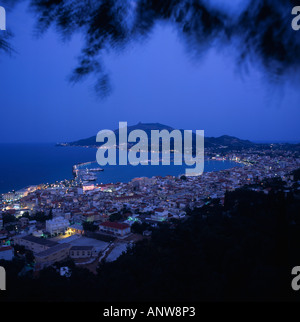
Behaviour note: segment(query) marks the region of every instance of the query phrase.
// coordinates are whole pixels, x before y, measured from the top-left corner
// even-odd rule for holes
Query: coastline
[[[16,189],[8,189],[2,192],[1,195],[3,195],[12,191],[16,191],[23,190],[29,187],[30,186],[41,186],[39,185],[48,186],[55,185],[64,182],[68,184],[71,184],[76,176],[76,175],[75,171],[79,168],[93,164],[97,164],[97,161],[86,161],[84,162],[80,162],[75,164],[71,167],[70,171],[73,175],[73,178],[66,178],[55,180],[51,182],[47,181],[48,182],[42,182],[42,181],[37,184],[32,184],[29,182],[21,187],[20,187]],[[237,159],[219,158],[215,159],[213,158],[209,158],[205,157],[205,162],[224,162],[224,161],[232,163],[233,162],[239,165],[243,163],[236,160]],[[216,172],[224,170],[225,169],[214,169],[208,172],[212,171]],[[128,180],[118,180],[118,182],[128,183]],[[142,176],[137,174],[137,175],[131,178],[132,179],[138,178]],[[81,146],[78,148],[94,148],[92,147],[85,147]],[[174,177],[179,176],[181,175],[179,174],[175,174]],[[157,176],[153,173],[150,177],[155,176],[153,177]],[[227,169],[229,170],[235,167],[231,167]],[[104,167],[102,170],[108,169]],[[181,173],[182,176],[185,173]],[[171,175],[172,177],[172,174],[168,174],[166,175]],[[157,167],[162,166],[161,164]]]
[[[24,151],[21,151],[25,157],[25,162],[28,167],[25,169],[20,169],[21,173],[19,175],[15,169],[18,170],[19,165],[16,161],[17,166],[12,166],[14,172],[12,176],[10,173],[6,180],[9,184],[7,188],[3,188],[4,184],[2,179],[2,189],[0,184],[1,193],[2,195],[13,190],[21,190],[30,185],[45,185],[54,184],[60,181],[71,182],[74,178],[74,167],[79,166],[79,167],[93,163],[97,163],[97,161],[90,161],[95,157],[96,151],[94,150],[97,146],[82,146],[64,145],[65,149],[57,149],[57,145],[48,143],[46,144],[33,144],[34,150],[39,155],[31,157],[32,150],[29,149],[31,145],[25,144],[13,145],[13,149],[17,151],[20,150],[19,146],[25,147]],[[210,156],[205,156],[205,162],[208,163],[217,161],[219,162],[223,161],[233,163],[237,165],[249,165],[243,161],[236,158],[224,157],[219,156],[208,149]],[[139,173],[125,177],[127,178],[122,180],[123,172],[120,176],[120,180],[115,179],[115,174],[116,168],[112,168],[115,170],[111,172],[115,182],[127,182],[134,178],[145,176],[151,177],[156,175],[152,170],[145,175]],[[49,164],[42,165],[44,158],[49,159],[48,153],[49,148],[52,155],[50,156],[52,168],[49,170],[53,171],[48,176]],[[24,177],[24,172],[29,177],[21,184],[12,185],[11,182],[17,182],[20,176]],[[173,175],[172,172],[172,168],[166,175],[171,175],[178,176],[179,174],[176,167]],[[41,171],[41,180],[36,179],[36,172]],[[107,173],[101,177],[105,177],[104,181],[108,182],[107,177],[108,173],[107,168],[104,167]],[[161,165],[156,168],[159,173],[157,173],[158,176],[162,176],[160,170]],[[222,171],[222,169],[214,168],[213,169],[209,169],[209,171]],[[66,155],[68,156],[69,160],[68,162],[63,162]],[[81,160],[74,164],[74,159]],[[62,160],[64,165],[62,167],[59,160]],[[39,151],[39,146],[42,147],[42,151]],[[11,158],[8,155],[8,163]],[[10,151],[3,154],[9,154]],[[40,156],[44,157],[39,160]],[[8,168],[8,164],[4,165]],[[129,171],[133,171],[132,167]],[[122,170],[116,170],[120,172]],[[26,173],[31,171],[31,173]]]

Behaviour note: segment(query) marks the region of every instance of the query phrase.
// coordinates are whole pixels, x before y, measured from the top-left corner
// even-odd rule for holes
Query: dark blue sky
[[[34,37],[34,18],[26,10],[26,2],[7,14],[7,23],[9,28],[15,35],[11,42],[17,53],[10,57],[4,55],[0,56],[0,111],[1,115],[0,142],[56,142],[74,140],[94,135],[103,128],[116,129],[119,121],[127,121],[130,126],[138,122],[159,122],[178,128],[195,130],[204,128],[206,136],[232,135],[245,139],[264,141],[300,141],[299,119],[300,115],[299,90],[291,85],[279,86],[274,87],[264,80],[264,75],[257,70],[252,70],[247,74],[239,71],[229,50],[211,50],[197,62],[188,55],[184,45],[173,31],[167,27],[158,27],[147,42],[132,45],[125,53],[117,54],[111,53],[105,57],[105,65],[110,75],[113,88],[111,95],[104,101],[98,100],[92,88],[93,78],[73,86],[66,80],[77,63],[76,58],[80,53],[81,43],[80,34],[67,43],[63,43],[55,31],[50,30],[41,38]]]

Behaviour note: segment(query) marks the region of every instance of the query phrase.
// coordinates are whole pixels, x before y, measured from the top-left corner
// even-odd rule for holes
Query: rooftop
[[[70,250],[74,251],[75,250],[91,250],[95,247],[93,246],[78,246],[74,245],[76,246],[72,246]]]
[[[3,246],[1,247],[0,248],[0,252],[10,250],[13,248],[10,246]]]
[[[67,243],[61,243],[63,244],[58,244],[44,251],[40,252],[34,256],[39,257],[43,257],[48,256],[59,251],[64,249],[72,247],[71,246],[71,245]]]
[[[35,243],[46,246],[51,247],[52,247],[58,244],[58,243],[55,242],[44,238],[41,238],[30,235],[26,235],[28,236],[21,237],[22,239]]]
[[[127,224],[115,222],[104,222],[99,225],[101,226],[108,227],[122,230],[131,227]]]

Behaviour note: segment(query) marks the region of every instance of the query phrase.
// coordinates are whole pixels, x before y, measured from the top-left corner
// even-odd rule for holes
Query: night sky
[[[23,3],[7,14],[7,27],[15,34],[10,43],[16,51],[12,56],[0,54],[0,99],[1,113],[0,142],[55,142],[70,141],[95,135],[104,128],[117,129],[119,121],[126,121],[131,125],[141,122],[158,122],[177,128],[195,130],[204,130],[206,136],[218,136],[226,134],[256,141],[300,141],[299,119],[300,115],[299,101],[300,97],[299,89],[291,83],[279,85],[271,85],[260,70],[250,68],[249,72],[241,71],[233,60],[233,48],[213,48],[197,60],[189,54],[184,44],[170,27],[158,26],[149,39],[142,43],[132,43],[126,51],[121,53],[109,52],[104,58],[105,67],[109,73],[112,86],[112,93],[104,100],[98,98],[92,87],[94,81],[92,77],[85,81],[72,86],[68,81],[68,77],[77,64],[77,57],[80,53],[82,40],[79,34],[66,43],[61,40],[59,35],[51,28],[43,37],[35,37],[34,16],[26,11],[26,3]]]

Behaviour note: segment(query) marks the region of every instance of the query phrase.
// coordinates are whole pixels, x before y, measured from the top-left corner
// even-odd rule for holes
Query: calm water
[[[96,160],[96,149],[76,147],[57,147],[53,144],[0,144],[1,157],[0,158],[0,194],[15,189],[20,189],[29,185],[52,182],[73,178],[72,171],[72,166],[75,164]],[[151,177],[157,175],[165,176],[168,175],[179,175],[185,172],[186,165],[184,163],[181,167],[172,165],[168,166],[139,166],[105,166],[103,171],[98,174],[98,183],[123,182],[129,182],[132,178],[141,176]],[[205,163],[204,171],[215,171],[227,169],[238,165],[228,161],[210,161]],[[97,167],[97,163],[93,163],[87,167]]]

